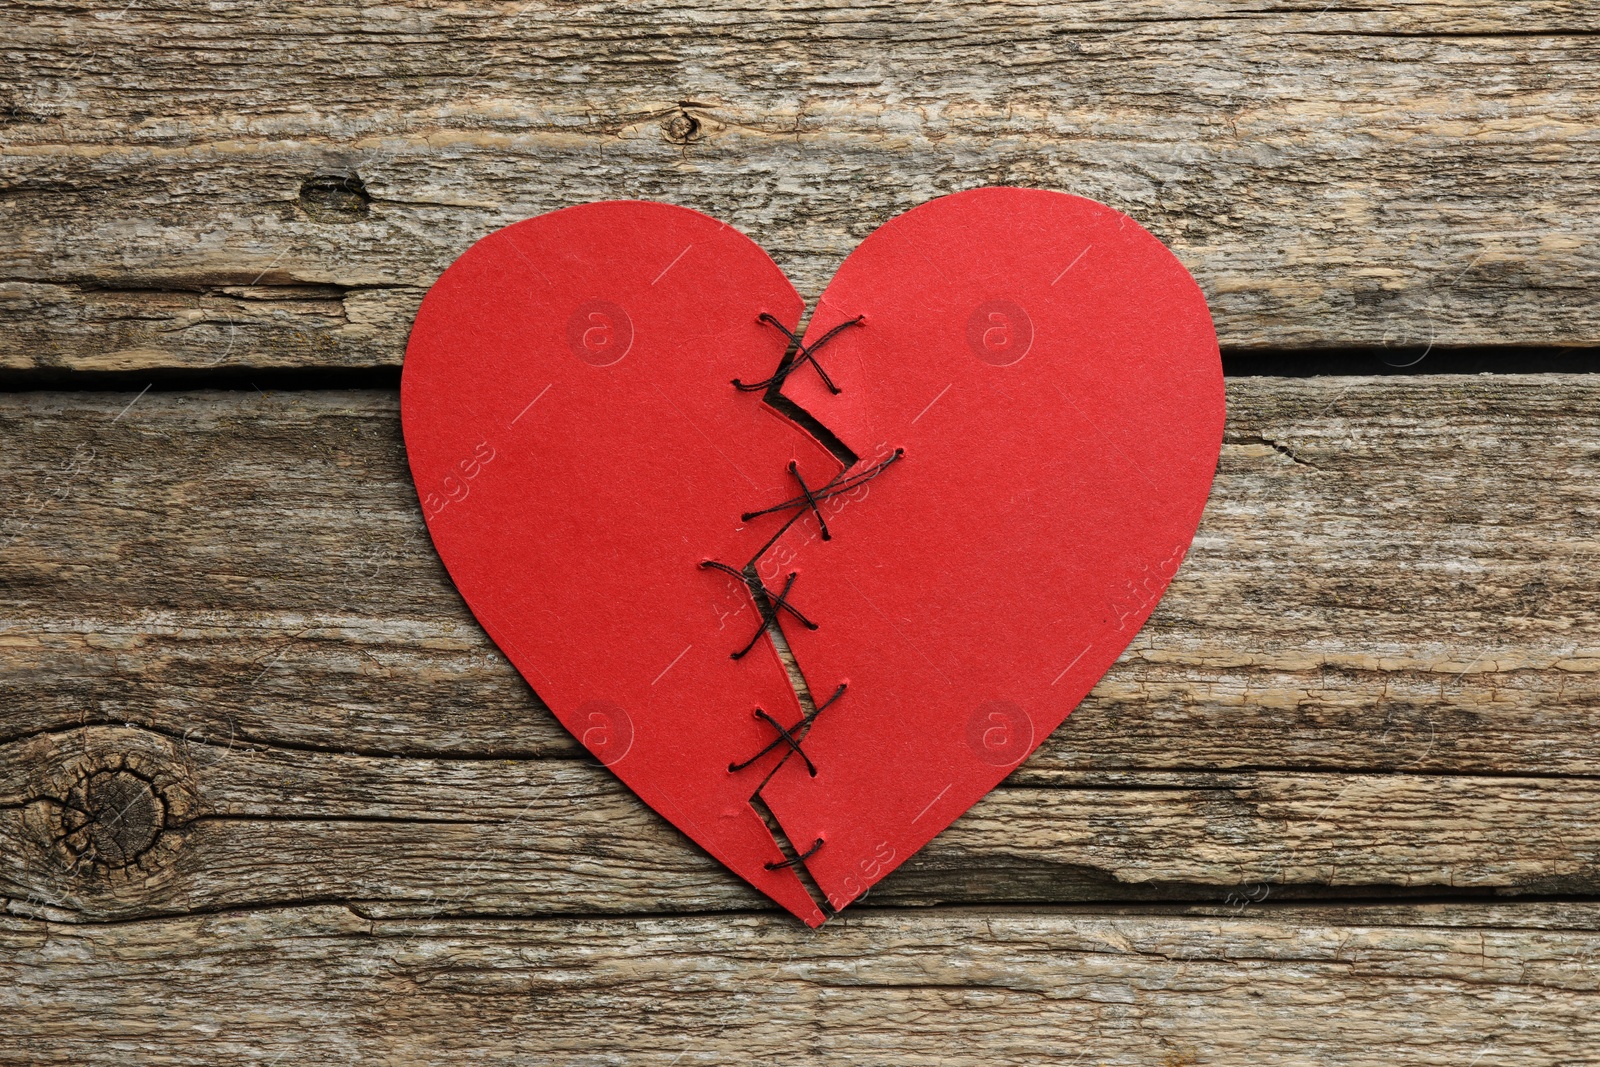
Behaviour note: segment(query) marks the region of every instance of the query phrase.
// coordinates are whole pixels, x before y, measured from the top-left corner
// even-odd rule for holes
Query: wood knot
[[[703,135],[702,123],[695,116],[684,110],[679,110],[670,116],[662,125],[663,135],[668,142],[679,145],[687,145],[701,139]]]
[[[64,902],[119,899],[136,887],[153,887],[152,876],[164,869],[182,846],[200,806],[192,768],[176,741],[136,729],[92,727],[80,734],[41,738],[35,754],[40,772],[24,805],[24,833],[33,853],[24,860],[40,900]]]
[[[85,775],[72,787],[60,812],[61,840],[79,863],[94,863],[109,869],[127,867],[149,850],[165,827],[166,805],[151,780],[134,771],[122,769],[96,771]]]
[[[363,220],[369,214],[371,197],[359,175],[352,173],[335,175],[316,175],[303,182],[299,193],[298,202],[307,215],[315,221],[334,223],[347,223]]]

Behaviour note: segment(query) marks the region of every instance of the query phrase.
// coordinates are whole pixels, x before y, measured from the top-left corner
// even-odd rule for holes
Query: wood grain
[[[16,502],[0,567],[0,669],[15,688],[0,710],[1,892],[56,918],[105,919],[250,905],[357,899],[374,914],[708,911],[759,908],[761,903],[587,761],[473,624],[431,551],[405,468],[392,393],[263,393],[17,394],[0,398],[6,496]],[[1593,542],[1600,509],[1600,382],[1585,376],[1231,380],[1228,443],[1195,549],[1144,633],[1080,709],[1007,784],[874,893],[875,903],[1277,898],[1382,893],[1594,893],[1600,873],[1593,718],[1600,696],[1600,581]]]
[[[15,912],[64,920],[100,921],[307,901],[347,901],[374,916],[632,914],[767,910],[772,907],[647,809],[598,765],[578,760],[449,760],[362,756],[206,745],[137,728],[103,726],[35,736],[0,749],[0,891]],[[959,902],[1037,903],[1179,899],[1239,904],[1327,896],[1595,893],[1600,887],[1600,831],[1591,816],[1600,800],[1600,780],[1396,774],[1166,772],[1079,777],[1070,783],[1028,784],[1026,774],[987,797],[871,893],[870,903],[901,906]]]
[[[1230,380],[1228,441],[1195,547],[1149,626],[1031,769],[1336,769],[1535,774],[1591,774],[1600,753],[1594,733],[1600,602],[1595,534],[1600,517],[1600,381],[1584,376]],[[3,493],[12,506],[0,521],[4,664],[22,695],[0,706],[0,740],[87,723],[140,723],[171,733],[376,755],[574,756],[578,751],[491,647],[458,599],[428,541],[404,459],[393,393],[263,393],[15,394],[0,398]]]
[[[1053,186],[1125,209],[1174,247],[1208,292],[1224,345],[1237,349],[1370,345],[1417,355],[1433,344],[1600,345],[1600,212],[1591,189],[1600,131],[1600,15],[1586,3],[1385,0],[1355,8],[1199,1],[1071,4],[944,2],[859,6],[654,2],[615,7],[534,2],[365,8],[329,3],[256,5],[248,18],[168,0],[105,13],[54,0],[0,15],[8,73],[0,87],[0,369],[137,370],[398,365],[410,319],[425,288],[472,241],[501,224],[577,202],[612,197],[664,199],[711,212],[760,240],[813,301],[845,253],[885,219],[935,195],[992,183]]]
[[[1236,914],[1092,909],[954,909],[924,914],[862,910],[815,933],[771,916],[541,920],[392,921],[331,905],[99,926],[70,926],[0,917],[0,1063],[122,1063],[131,1051],[143,1063],[380,1062],[384,1063],[557,1062],[576,1065],[758,1063],[1017,1065],[1081,1063],[1173,1067],[1203,1064],[1354,1065],[1512,1063],[1534,1067],[1588,1063],[1600,1035],[1600,908],[1590,903],[1504,906],[1249,909]]]

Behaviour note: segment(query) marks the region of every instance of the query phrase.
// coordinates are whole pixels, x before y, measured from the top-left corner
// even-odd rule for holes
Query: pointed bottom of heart
[[[785,856],[778,846],[771,828],[751,803],[739,811],[730,811],[724,816],[729,825],[718,827],[727,835],[719,834],[716,846],[706,848],[716,860],[737,873],[758,890],[813,928],[821,926],[830,916],[819,905],[792,864],[793,857]]]
[[[960,698],[938,692],[939,681],[901,679],[901,690],[921,699],[929,709],[948,708],[953,731],[931,729],[878,744],[881,761],[855,764],[831,760],[826,735],[807,745],[825,769],[820,780],[792,753],[772,753],[756,770],[757,793],[746,797],[750,784],[733,773],[718,777],[722,808],[714,821],[703,818],[704,801],[685,810],[660,786],[667,776],[657,773],[627,774],[631,768],[611,766],[638,795],[702,846],[715,859],[810,926],[817,927],[859,899],[993,789],[1028,756],[1057,721],[1040,717],[1007,700],[987,700],[962,713]],[[1064,696],[1073,705],[1121,649],[1105,649],[1097,656],[1083,650],[1084,678]],[[952,760],[951,732],[959,734],[959,760]]]

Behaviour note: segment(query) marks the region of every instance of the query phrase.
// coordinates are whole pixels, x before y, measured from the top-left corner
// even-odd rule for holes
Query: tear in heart
[[[483,238],[444,273],[425,298],[407,347],[401,411],[412,469],[434,544],[475,616],[565,726],[640,797],[751,884],[813,926],[860,896],[997,785],[1062,721],[1128,645],[1170,582],[1199,522],[1220,450],[1224,410],[1220,358],[1203,294],[1169,250],[1125,215],[1081,197],[997,187],[939,198],[885,223],[847,258],[798,337],[803,302],[768,255],[732,227],[686,209],[641,201],[586,204],[518,223]],[[782,641],[793,655],[794,678],[777,651]]]

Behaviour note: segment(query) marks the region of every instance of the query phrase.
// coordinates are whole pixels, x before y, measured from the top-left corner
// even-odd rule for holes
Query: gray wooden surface
[[[511,0],[505,3],[374,7],[273,3],[215,10],[190,2],[83,7],[45,2],[12,12],[1,47],[12,64],[0,110],[6,210],[0,228],[0,367],[128,369],[398,364],[414,307],[440,270],[488,229],[574,202],[612,197],[663,199],[708,211],[753,235],[813,300],[845,252],[886,218],[939,193],[985,184],[1043,185],[1078,192],[1126,210],[1170,244],[1206,287],[1225,346],[1593,344],[1600,326],[1591,294],[1600,280],[1600,205],[1594,195],[1600,10],[1586,1],[1385,0],[1374,4],[1100,0],[1070,4],[947,2],[860,5],[650,2],[620,5]]]
[[[468,1061],[660,1065],[791,1062],[852,1064],[1130,1063],[1163,1066],[1264,1063],[1449,1064],[1592,1063],[1600,1032],[1600,918],[1593,904],[1368,906],[1356,921],[1348,909],[1264,907],[1237,915],[1228,909],[941,909],[914,915],[868,907],[813,935],[774,915],[658,918],[389,920],[334,904],[194,916],[167,921],[50,928],[0,918],[0,988],[17,987],[35,1006],[16,1025],[31,1041],[69,1033],[76,1047],[147,1063],[236,1062],[387,1063]]]
[[[1432,374],[1449,346],[1477,345],[1510,371],[1526,345],[1564,346],[1582,363],[1600,342],[1600,12],[1585,2],[943,4],[923,5],[564,4],[202,7],[194,2],[0,8],[0,371],[0,569],[0,1062],[544,1063],[1574,1064],[1596,1062],[1600,908],[1600,375]],[[1311,349],[1360,349],[1371,363],[1420,361],[1401,377],[1230,378],[1228,443],[1194,551],[1146,630],[1067,723],[1005,784],[841,919],[814,933],[779,914],[623,790],[573,743],[472,622],[431,551],[405,468],[393,389],[316,389],[327,369],[398,366],[414,306],[438,271],[487,229],[564,204],[618,195],[670,199],[726,218],[766,245],[809,298],[873,226],[932,195],[995,181],[1064,188],[1126,209],[1174,246],[1206,290],[1229,352],[1265,352],[1285,374]],[[289,390],[250,386],[272,371],[310,374]]]

